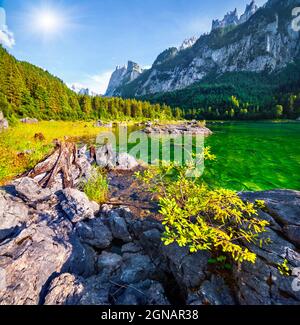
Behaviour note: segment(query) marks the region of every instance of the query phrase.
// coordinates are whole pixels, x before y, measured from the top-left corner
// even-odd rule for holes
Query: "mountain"
[[[217,19],[218,20],[213,20],[212,25],[212,30],[214,30],[220,28],[224,28],[230,26],[234,26],[245,23],[246,22],[257,12],[258,8],[254,0],[249,5],[247,5],[244,13],[239,18],[238,14],[237,9],[231,12],[227,13],[221,21]]]
[[[141,75],[143,71],[141,67],[136,63],[128,60],[128,64],[124,66],[117,66],[111,77],[105,96],[110,97],[117,94],[114,93],[117,88],[122,87],[131,82],[137,78]]]
[[[265,73],[270,74],[280,71],[299,58],[300,48],[300,33],[292,28],[292,10],[300,5],[300,0],[269,0],[264,6],[258,9],[253,0],[247,7],[243,15],[240,18],[235,10],[225,16],[223,20],[214,22],[214,27],[210,33],[201,36],[194,45],[180,52],[177,48],[168,49],[158,56],[151,68],[141,73],[132,81],[115,85],[114,93],[124,97],[150,96],[154,94],[180,90],[210,78],[210,82],[217,82],[217,77],[230,73]],[[217,28],[217,24],[222,26]]]
[[[96,96],[99,94],[97,94],[89,89],[90,88],[86,88],[72,84],[74,85],[70,86],[71,90],[75,92],[80,95],[93,96],[91,97]]]

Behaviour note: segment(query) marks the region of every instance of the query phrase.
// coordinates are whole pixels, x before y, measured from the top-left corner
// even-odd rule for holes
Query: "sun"
[[[45,34],[52,34],[62,29],[63,25],[63,19],[61,15],[53,10],[47,9],[48,10],[43,10],[39,12],[36,12],[35,22],[36,28]]]

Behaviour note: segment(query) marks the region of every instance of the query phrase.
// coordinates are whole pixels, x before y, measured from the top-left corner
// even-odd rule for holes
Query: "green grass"
[[[92,122],[66,122],[58,121],[52,122],[48,121],[30,125],[20,123],[6,131],[0,132],[0,183],[2,185],[33,167],[53,150],[53,140],[55,139],[64,140],[66,136],[71,140],[83,137],[96,137],[102,129],[94,127]],[[45,139],[41,141],[35,139],[35,134],[39,133],[42,133]]]
[[[100,169],[99,168],[95,168],[93,175],[88,181],[88,182],[84,183],[82,187],[83,190],[90,200],[94,201],[100,204],[104,203],[107,201],[108,195],[108,186],[107,177],[105,173]]]

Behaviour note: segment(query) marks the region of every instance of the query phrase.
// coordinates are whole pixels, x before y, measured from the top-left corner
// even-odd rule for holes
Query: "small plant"
[[[83,190],[90,200],[94,201],[100,204],[104,203],[107,201],[108,195],[108,187],[107,178],[105,174],[101,169],[97,168],[95,168],[92,173],[92,175],[87,182],[85,182],[82,186]]]
[[[220,269],[225,270],[232,270],[232,266],[231,264],[227,262],[227,257],[223,255],[220,256],[215,258],[212,258],[208,260],[208,264],[215,265],[217,265]]]
[[[278,266],[278,269],[281,275],[286,276],[286,277],[290,276],[292,272],[288,265],[288,261],[286,258],[281,265],[280,263]]]
[[[243,202],[236,192],[224,189],[212,189],[198,177],[192,178],[185,176],[191,174],[190,169],[195,168],[191,163],[181,166],[175,163],[164,163],[157,167],[151,167],[142,174],[136,174],[138,178],[144,182],[151,192],[159,194],[160,213],[163,217],[163,223],[165,230],[163,241],[166,246],[176,242],[180,247],[189,246],[191,254],[201,250],[212,251],[216,257],[221,254],[229,255],[236,262],[246,261],[256,263],[256,254],[250,251],[243,243],[250,243],[259,244],[268,243],[268,239],[260,239],[259,235],[266,231],[267,221],[259,219],[255,204]],[[204,158],[214,160],[214,157],[207,148],[203,152]]]

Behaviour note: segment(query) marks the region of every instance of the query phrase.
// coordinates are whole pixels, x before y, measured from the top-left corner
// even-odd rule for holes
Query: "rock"
[[[8,129],[9,125],[8,121],[6,120],[8,119],[5,119],[3,114],[1,110],[0,113],[0,131],[6,129]]]
[[[112,145],[108,144],[107,144],[97,149],[96,152],[96,159],[97,165],[104,168],[113,169],[116,165],[116,156],[114,152],[113,151]]]
[[[45,298],[45,305],[78,305],[83,294],[85,281],[81,278],[75,276],[71,274],[66,273],[59,276],[52,281],[49,287],[47,295]]]
[[[161,284],[155,281],[146,280],[129,287],[125,290],[121,296],[119,296],[116,302],[116,305],[161,305],[161,306],[170,304],[166,297],[165,292]]]
[[[154,127],[147,127],[142,131],[148,134],[155,134],[174,135],[199,135],[208,136],[212,135],[212,131],[207,128],[204,126],[198,125],[198,121],[193,121],[186,124],[179,124],[161,125]]]
[[[122,263],[122,257],[119,255],[111,253],[106,252],[102,252],[102,253],[99,257],[97,263],[98,271],[101,272],[105,272],[111,274],[120,268]]]
[[[66,230],[66,221],[50,225],[50,220],[44,220],[25,229],[15,238],[7,243],[0,246],[0,268],[4,269],[6,273],[6,288],[0,291],[0,305],[35,305],[39,304],[43,296],[43,291],[47,283],[52,279],[53,275],[60,273],[62,269],[72,253],[72,247],[69,242],[68,233]]]
[[[155,271],[155,267],[151,260],[150,260],[149,256],[140,254],[126,254],[123,256],[122,273],[120,278],[123,283],[132,284],[137,283],[144,280],[153,278]]]
[[[265,201],[265,204],[269,214],[280,224],[285,225],[291,225],[300,226],[300,217],[299,219],[300,211],[300,192],[296,191],[280,190],[273,190],[275,191],[255,192],[247,192],[241,194],[243,199],[249,200],[252,202],[256,200],[261,200]]]
[[[25,117],[27,118],[20,119],[20,122],[26,124],[37,124],[39,121],[37,119],[33,118]]]
[[[117,164],[116,169],[119,170],[131,170],[137,167],[138,165],[138,163],[134,157],[126,153],[120,153],[117,157]]]
[[[99,219],[95,219],[85,222],[79,222],[76,226],[76,233],[82,242],[87,244],[95,248],[100,249],[105,249],[111,246],[112,241],[113,237],[112,234],[106,225],[104,225],[102,221],[98,218]]]
[[[180,247],[176,244],[171,244],[171,245],[163,247],[163,253],[165,257],[169,261],[171,270],[178,284],[183,287],[183,290],[186,291],[193,288],[199,287],[206,277],[205,272],[207,267],[208,259],[210,258],[210,254],[205,251],[200,251],[194,254],[191,254],[188,247]]]
[[[28,220],[29,209],[24,203],[13,197],[7,194],[0,192],[0,242],[9,237],[13,236],[17,232],[21,230]]]
[[[43,201],[48,200],[53,193],[50,189],[47,188],[45,189],[40,186],[37,181],[33,179],[28,177],[25,177],[15,181],[15,188],[18,193],[19,196],[30,203],[33,203],[39,201]]]
[[[109,290],[108,286],[101,283],[97,277],[93,277],[86,279],[79,277],[74,276],[71,274],[66,273],[61,275],[53,280],[49,287],[48,293],[45,299],[45,304],[48,305],[107,305],[109,304]]]
[[[123,245],[121,250],[122,254],[131,254],[129,253],[133,254],[142,252],[143,248],[137,243],[130,243]]]
[[[69,219],[74,223],[87,219],[93,219],[96,213],[100,208],[98,204],[94,202],[90,202],[85,193],[79,191],[79,190],[68,188],[63,190],[64,200],[60,204],[61,208],[66,214]]]
[[[212,275],[211,280],[207,280],[203,282],[199,290],[195,293],[190,294],[188,301],[188,305],[234,305],[235,303],[234,299],[227,285],[225,284],[224,279],[219,276]]]
[[[94,275],[96,272],[96,264],[97,256],[95,250],[90,246],[86,244],[81,242],[76,236],[69,240],[72,245],[72,254],[65,265],[63,271],[80,276],[85,277],[85,278]]]
[[[296,245],[300,246],[300,226],[289,225],[284,227],[284,232],[288,239]]]
[[[121,240],[124,242],[131,242],[132,238],[128,230],[127,225],[124,219],[125,218],[120,217],[118,213],[112,210],[109,214],[109,226],[114,238]]]
[[[129,170],[133,169],[138,166],[138,164],[135,158],[126,153],[122,153],[118,154],[114,153],[111,144],[107,144],[96,150],[96,159],[97,165],[104,168],[122,170]]]

